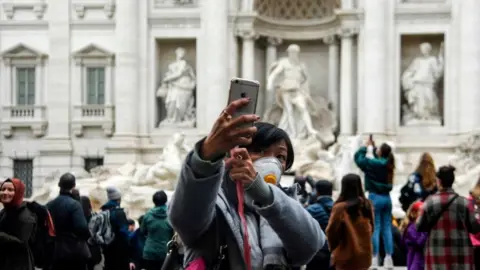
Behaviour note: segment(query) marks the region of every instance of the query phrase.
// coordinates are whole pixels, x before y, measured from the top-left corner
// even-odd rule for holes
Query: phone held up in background
[[[369,137],[369,141],[373,142],[373,134],[370,134]]]
[[[230,88],[228,104],[236,100],[243,98],[250,98],[250,102],[243,107],[238,109],[232,116],[232,118],[236,118],[243,115],[251,114],[255,114],[257,105],[259,90],[260,85],[258,81],[250,80],[239,78],[233,78],[230,83]],[[252,125],[251,123],[246,125]]]

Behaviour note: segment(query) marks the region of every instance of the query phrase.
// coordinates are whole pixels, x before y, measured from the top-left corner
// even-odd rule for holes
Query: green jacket
[[[167,208],[164,204],[163,206],[155,207],[150,210],[145,214],[141,228],[141,232],[145,235],[146,239],[144,248],[143,253],[143,258],[147,260],[151,260],[156,261],[165,259],[167,251],[167,243],[172,239],[173,235],[173,230],[168,221],[167,216]]]
[[[388,173],[387,168],[387,159],[375,156],[375,158],[366,158],[367,151],[367,147],[362,147],[355,153],[354,158],[355,162],[359,168],[363,171],[365,175],[364,179],[365,185],[365,190],[372,193],[379,194],[389,194],[393,187],[393,185],[387,183],[387,177]]]

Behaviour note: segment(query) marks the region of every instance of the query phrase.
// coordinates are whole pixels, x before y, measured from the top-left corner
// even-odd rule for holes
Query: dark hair
[[[293,146],[288,134],[282,129],[277,127],[273,124],[262,122],[258,122],[254,124],[257,130],[252,139],[252,144],[245,146],[249,152],[259,153],[263,151],[272,145],[282,140],[284,140],[286,144],[287,148],[286,166],[285,170],[289,170],[293,164],[294,160],[294,153]]]
[[[143,224],[144,216],[145,215],[141,215],[138,219],[138,222],[140,226]]]
[[[82,207],[85,217],[88,217],[92,215],[92,209],[91,202],[89,198],[90,197],[84,196],[80,196],[80,202],[82,206]]]
[[[330,181],[326,180],[320,180],[315,183],[315,188],[317,195],[324,196],[332,196],[333,190],[333,185]]]
[[[442,187],[443,188],[450,188],[452,187],[455,180],[455,173],[454,175],[455,169],[456,168],[450,165],[446,165],[448,166],[441,166],[438,171],[436,175],[439,180]]]
[[[343,202],[347,202],[347,212],[352,219],[353,220],[359,217],[360,213],[365,217],[367,217],[373,220],[371,203],[366,198],[363,190],[360,176],[356,174],[348,174],[342,177],[341,184],[341,191],[336,203]]]
[[[71,191],[72,197],[76,200],[80,202],[81,197],[80,195],[80,191],[78,189],[74,188]]]
[[[128,226],[135,225],[135,221],[131,219],[128,219],[127,222]]]
[[[163,190],[159,190],[161,191],[158,191],[154,194],[152,199],[154,204],[156,207],[164,205],[167,203],[167,199],[168,199],[167,195]]]
[[[382,143],[380,147],[380,156],[387,159],[387,183],[392,184],[393,184],[394,173],[395,167],[395,160],[394,155],[393,155],[391,146],[386,143]]]
[[[60,191],[69,191],[73,189],[76,185],[76,179],[74,175],[70,173],[65,173],[60,177],[58,185],[60,189]]]

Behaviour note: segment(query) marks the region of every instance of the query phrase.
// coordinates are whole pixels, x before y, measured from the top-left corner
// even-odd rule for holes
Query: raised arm
[[[200,157],[201,149],[204,139],[195,145],[194,150],[189,153],[183,165],[174,195],[169,206],[169,219],[172,226],[186,245],[192,245],[209,227],[214,217],[216,198],[221,184],[224,171],[224,163],[222,157],[212,162],[204,160]]]
[[[354,155],[354,160],[357,166],[364,172],[373,168],[383,166],[386,164],[380,160],[376,158],[369,158],[367,155],[367,147],[363,146],[361,146]]]

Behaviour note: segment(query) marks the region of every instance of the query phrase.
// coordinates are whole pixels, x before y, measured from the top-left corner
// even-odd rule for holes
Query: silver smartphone
[[[250,80],[239,78],[234,78],[231,80],[230,87],[229,99],[228,103],[229,105],[232,101],[244,98],[250,98],[250,102],[245,106],[237,110],[232,116],[232,118],[236,118],[242,115],[251,114],[255,114],[257,105],[259,90],[260,85],[258,81]]]

